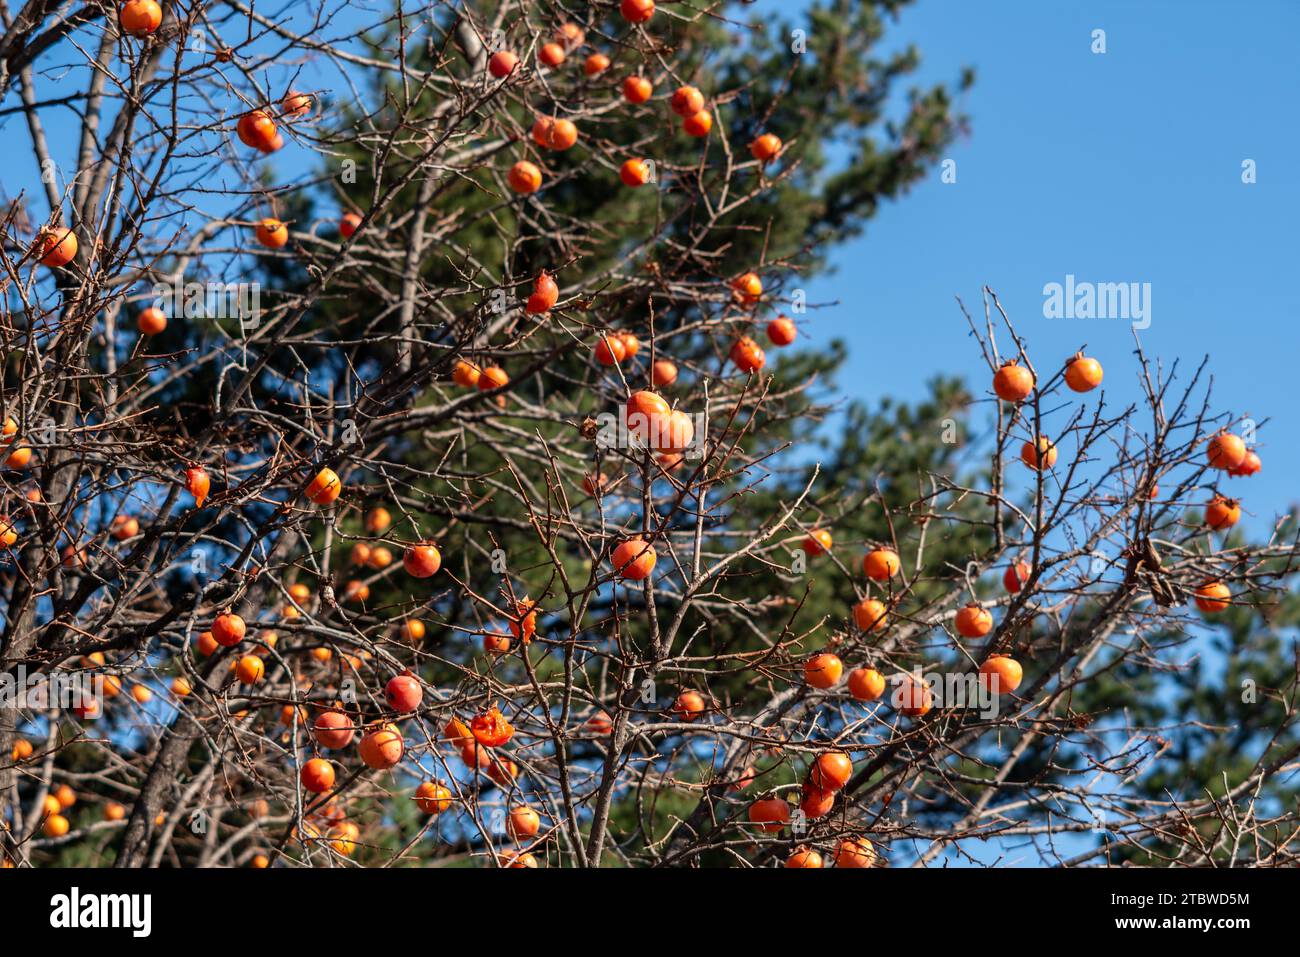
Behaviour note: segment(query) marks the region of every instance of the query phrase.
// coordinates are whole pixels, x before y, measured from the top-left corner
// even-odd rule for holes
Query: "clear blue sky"
[[[873,402],[885,395],[917,400],[935,373],[961,374],[982,392],[988,376],[953,297],[978,310],[983,283],[995,290],[1041,366],[1057,366],[1083,342],[1105,365],[1108,402],[1137,398],[1132,333],[1122,320],[1044,319],[1042,287],[1072,272],[1079,280],[1152,283],[1152,324],[1140,334],[1147,354],[1193,366],[1211,351],[1218,408],[1273,421],[1259,432],[1264,471],[1231,487],[1246,498],[1256,531],[1297,498],[1293,476],[1300,472],[1300,414],[1295,397],[1300,295],[1296,277],[1296,215],[1300,208],[1300,134],[1294,105],[1300,100],[1300,3],[1262,0],[1248,4],[1106,0],[1080,2],[919,0],[886,32],[885,49],[914,42],[924,58],[917,85],[955,80],[963,64],[977,68],[976,86],[961,100],[972,134],[952,146],[958,182],[944,185],[935,174],[873,220],[864,236],[834,253],[837,273],[809,284],[810,301],[838,299],[840,306],[811,315],[811,334],[843,337],[850,345],[849,363],[839,381],[845,393]],[[1242,185],[1241,162],[1256,160],[1258,183]],[[1091,32],[1106,30],[1107,53],[1091,53]]]

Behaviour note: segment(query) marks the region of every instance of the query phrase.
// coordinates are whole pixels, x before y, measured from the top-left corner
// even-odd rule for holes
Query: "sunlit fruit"
[[[259,243],[265,247],[273,249],[281,248],[287,244],[289,237],[288,229],[285,223],[276,218],[268,217],[261,220],[256,227],[255,234]]]
[[[849,672],[848,687],[851,694],[856,700],[867,702],[878,700],[885,691],[886,683],[882,674],[877,670],[870,668],[859,668]]]
[[[567,119],[548,117],[539,117],[535,122],[532,128],[532,138],[537,145],[549,150],[562,151],[569,149],[576,143],[578,136],[576,125]]]
[[[542,181],[541,170],[534,164],[528,161],[519,161],[512,166],[507,177],[509,185],[514,192],[522,194],[530,194],[535,192],[540,188]]]
[[[210,486],[210,478],[202,468],[194,467],[186,471],[187,488],[195,500],[195,507],[201,507],[209,494]]]
[[[308,94],[292,90],[280,101],[283,115],[298,118],[306,115],[311,112],[313,105],[312,97]]]
[[[464,387],[471,388],[477,388],[480,376],[480,368],[473,363],[463,360],[457,360],[453,368],[453,381]]]
[[[622,82],[622,94],[629,103],[638,104],[646,102],[653,95],[653,84],[643,76],[627,76]]]
[[[745,273],[733,280],[731,287],[734,298],[742,304],[748,306],[756,305],[760,300],[763,292],[763,285],[760,277],[752,271]]]
[[[707,110],[700,110],[684,118],[682,130],[691,137],[700,138],[708,135],[713,125],[713,120],[711,112]]]
[[[502,388],[510,383],[509,377],[503,369],[494,365],[490,365],[481,369],[477,384],[479,390],[485,392]]]
[[[583,491],[588,495],[593,497],[597,497],[601,495],[607,487],[609,480],[605,473],[589,473],[583,477],[582,484]]]
[[[161,309],[151,306],[141,311],[137,317],[137,327],[141,334],[147,336],[154,336],[160,334],[166,329],[167,321],[165,314]]]
[[[748,809],[748,820],[760,830],[766,832],[777,832],[781,830],[788,824],[790,817],[790,806],[785,800],[777,798],[768,798],[753,802]]]
[[[836,793],[834,790],[824,790],[806,782],[802,789],[799,808],[807,820],[817,820],[829,814],[833,807]]]
[[[534,869],[540,867],[533,854],[525,852],[518,852],[511,850],[503,850],[499,856],[503,867],[513,869]]]
[[[526,304],[526,313],[531,314],[545,313],[555,306],[559,296],[559,288],[553,277],[547,271],[542,271],[535,280],[532,292],[529,297]]]
[[[831,549],[833,544],[833,537],[827,529],[814,529],[806,536],[800,544],[803,551],[810,557],[818,556]]]
[[[1033,390],[1035,383],[1034,375],[1028,368],[1019,365],[1017,360],[1006,361],[995,373],[993,383],[994,392],[1004,401],[1018,403],[1028,397]]]
[[[1014,659],[1006,655],[994,654],[982,663],[979,669],[981,685],[995,693],[1003,694],[1014,692],[1019,686],[1023,677],[1023,667]]]
[[[1073,359],[1067,364],[1065,371],[1065,380],[1070,389],[1078,393],[1088,392],[1096,387],[1103,381],[1103,370],[1101,365],[1096,359],[1077,353]]]
[[[1003,584],[1007,591],[1014,594],[1019,592],[1028,581],[1032,570],[1030,565],[1026,562],[1020,561],[1007,568],[1003,575]]]
[[[862,562],[864,574],[873,581],[882,582],[886,581],[898,574],[901,569],[901,563],[898,554],[889,548],[877,548],[864,555]]]
[[[468,725],[453,716],[444,727],[443,737],[456,747],[461,748],[473,744],[475,740]]]
[[[543,45],[538,52],[538,58],[542,64],[551,68],[555,68],[563,64],[566,58],[565,48],[561,43],[551,42]]]
[[[78,250],[78,240],[71,228],[61,227],[44,228],[36,240],[39,258],[42,265],[53,268],[65,266],[75,258]]]
[[[414,676],[407,674],[395,675],[385,686],[385,699],[391,709],[400,712],[414,712],[419,706],[422,699],[422,689],[420,683]]]
[[[971,638],[976,638],[984,636],[992,629],[993,623],[992,615],[978,603],[973,603],[965,606],[957,611],[954,621],[958,633],[964,637]]]
[[[620,12],[627,21],[638,24],[647,22],[653,15],[655,11],[655,0],[620,0]]]
[[[623,541],[613,550],[612,561],[616,576],[625,580],[640,581],[650,575],[657,561],[657,554],[653,546],[640,537],[636,536]]]
[[[676,380],[678,376],[678,369],[675,363],[664,359],[657,359],[652,366],[652,382],[657,387],[664,387],[671,386]]]
[[[256,683],[263,678],[265,665],[261,657],[254,655],[247,655],[240,659],[236,668],[236,673],[240,682],[247,685]]]
[[[1253,475],[1260,471],[1262,465],[1261,460],[1257,453],[1252,450],[1247,450],[1241,464],[1236,467],[1227,470],[1230,476],[1241,477]]]
[[[453,803],[453,795],[450,789],[439,781],[425,781],[418,786],[415,793],[416,802],[421,811],[429,815],[437,815],[450,809]]]
[[[341,492],[342,486],[340,478],[332,469],[322,468],[307,486],[306,495],[312,502],[318,505],[326,505],[336,501]]]
[[[142,37],[154,33],[161,23],[163,15],[162,9],[155,0],[129,0],[119,9],[119,21],[124,33],[137,37]]]
[[[347,212],[340,219],[338,225],[339,233],[342,238],[347,239],[352,237],[360,226],[362,222],[362,217],[358,213],[352,212]]]
[[[705,698],[697,692],[688,690],[680,693],[675,700],[671,710],[673,716],[682,721],[690,721],[703,714],[706,708]]]
[[[1212,467],[1224,470],[1230,470],[1239,468],[1245,459],[1247,451],[1245,444],[1241,438],[1231,433],[1224,432],[1216,435],[1211,439],[1207,447],[1207,460]]]
[[[840,868],[871,868],[876,862],[877,856],[871,843],[863,839],[853,838],[845,838],[838,843],[834,859],[835,867]]]
[[[261,109],[252,111],[241,116],[236,125],[237,136],[244,144],[265,152],[273,149],[277,132],[276,124],[268,113]]]
[[[23,738],[18,738],[15,742],[12,751],[12,757],[15,762],[26,760],[31,757],[34,752],[34,748],[31,742]]]
[[[779,316],[768,324],[766,331],[769,342],[778,347],[783,347],[789,345],[795,341],[797,334],[797,330],[793,320],[785,316]]]
[[[417,642],[423,639],[426,633],[426,627],[422,621],[418,619],[407,619],[401,626],[402,637],[409,642]]]
[[[404,749],[404,743],[401,735],[396,726],[390,723],[384,723],[373,727],[362,736],[359,743],[359,751],[362,761],[371,769],[385,769],[393,767],[401,760]]]
[[[105,805],[103,812],[103,818],[107,821],[119,821],[125,819],[126,813],[126,808],[121,804],[117,802],[110,802]]]
[[[67,818],[59,814],[53,814],[45,819],[43,826],[43,832],[47,837],[54,838],[64,837],[70,831],[70,823]]]
[[[846,753],[839,751],[831,751],[818,756],[810,772],[809,780],[812,785],[823,790],[835,791],[844,787],[848,782],[852,774],[852,761]]]
[[[334,750],[345,748],[352,742],[355,732],[353,721],[346,715],[337,711],[325,711],[318,714],[312,727],[312,736],[324,748]]]
[[[651,171],[651,166],[645,159],[633,158],[625,161],[620,168],[620,178],[625,185],[632,187],[638,187],[650,181]]]
[[[173,695],[180,697],[188,696],[192,690],[189,680],[182,677],[177,677],[171,682],[170,689]]]
[[[674,113],[682,117],[686,117],[699,111],[704,108],[705,102],[703,95],[697,88],[687,85],[678,88],[672,95],[670,102],[670,107]]]
[[[596,76],[608,69],[611,61],[605,54],[597,52],[589,55],[584,62],[583,67],[584,74],[588,76]]]
[[[748,337],[741,337],[733,345],[730,351],[730,357],[732,361],[742,372],[749,373],[756,372],[765,365],[765,354],[761,347],[752,339]]]
[[[1228,499],[1222,496],[1216,496],[1205,508],[1205,522],[1211,529],[1218,530],[1229,528],[1236,524],[1240,517],[1241,511],[1239,503],[1236,499]]]
[[[224,613],[217,616],[210,631],[217,642],[224,647],[231,647],[243,640],[246,632],[246,626],[244,620],[239,615],[231,613]]]
[[[840,680],[843,670],[843,663],[836,655],[828,653],[820,653],[809,659],[805,664],[803,669],[806,682],[813,687],[824,690],[835,686]]]
[[[761,163],[765,164],[775,158],[782,148],[782,141],[773,133],[764,133],[751,142],[749,148],[752,156]]]
[[[854,604],[852,609],[854,621],[857,627],[864,631],[881,630],[887,626],[887,609],[884,603],[876,599],[868,598]]]
[[[898,710],[905,715],[913,717],[922,717],[933,708],[933,695],[925,682],[910,674],[900,675],[893,697]]]
[[[333,788],[335,780],[335,774],[333,766],[326,759],[314,758],[304,764],[299,775],[304,789],[313,793],[324,793]]]
[[[1025,442],[1022,446],[1020,459],[1029,467],[1036,470],[1049,469],[1053,467],[1057,459],[1057,446],[1045,436],[1040,436],[1035,443]]]
[[[1228,587],[1221,582],[1209,581],[1198,586],[1195,592],[1195,603],[1202,612],[1213,613],[1221,612],[1231,605],[1231,593]]]
[[[441,566],[441,556],[437,547],[431,541],[409,546],[403,553],[403,566],[407,573],[417,578],[429,578],[436,574]]]
[[[532,837],[538,833],[540,826],[540,817],[534,809],[525,805],[521,805],[513,808],[510,812],[506,825],[508,834],[516,841]]]
[[[607,735],[611,732],[613,724],[609,714],[603,710],[599,710],[588,719],[585,724],[585,729],[590,732],[599,735]]]
[[[477,715],[473,718],[469,726],[470,731],[474,739],[482,746],[491,748],[501,746],[510,740],[514,733],[514,728],[496,706],[491,706],[488,710]]]
[[[530,642],[536,631],[536,622],[537,614],[534,603],[524,600],[516,603],[513,616],[509,623],[511,631],[515,638],[520,639],[525,645]]]
[[[824,866],[822,857],[820,853],[805,846],[799,846],[786,860],[784,867],[792,869],[811,868],[820,868]]]
[[[344,856],[350,856],[354,853],[357,841],[360,835],[359,827],[352,821],[340,821],[329,829],[328,834],[330,845],[336,852]]]
[[[505,78],[514,70],[518,63],[518,58],[512,51],[502,50],[493,54],[488,60],[488,69],[492,76],[499,79]]]
[[[626,356],[626,350],[621,340],[609,333],[600,337],[593,351],[596,361],[603,366],[611,366],[619,364]]]

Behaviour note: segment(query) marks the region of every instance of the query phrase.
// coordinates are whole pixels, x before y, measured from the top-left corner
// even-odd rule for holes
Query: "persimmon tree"
[[[0,674],[13,686],[67,678],[72,701],[24,698],[0,710],[0,852],[11,865],[903,866],[970,857],[984,863],[1294,863],[1295,664],[1282,630],[1294,623],[1295,516],[1280,517],[1262,542],[1236,530],[1261,424],[1217,403],[1207,366],[1163,365],[1112,331],[1091,355],[1044,357],[986,288],[974,313],[955,303],[952,335],[970,335],[972,359],[916,406],[840,404],[833,377],[846,347],[821,336],[806,277],[937,161],[966,124],[952,103],[970,81],[898,94],[918,55],[878,53],[895,0],[814,5],[799,25],[750,20],[743,4],[500,2],[398,7],[384,19],[325,0],[270,10],[242,3],[128,4],[63,14],[30,5],[7,19],[0,54],[6,123],[25,130],[39,187],[6,203]],[[1115,406],[1107,382],[1138,382],[1140,402]]]

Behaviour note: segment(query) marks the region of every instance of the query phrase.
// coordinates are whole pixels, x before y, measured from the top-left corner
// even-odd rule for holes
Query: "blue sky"
[[[915,43],[924,58],[917,85],[954,81],[963,65],[975,66],[978,80],[962,102],[972,133],[951,147],[958,182],[944,185],[934,174],[898,202],[884,207],[863,236],[833,253],[837,272],[808,284],[810,301],[839,300],[839,306],[810,315],[810,334],[845,338],[851,355],[839,382],[845,393],[872,403],[884,396],[918,400],[933,374],[962,374],[982,393],[989,378],[953,297],[977,311],[984,283],[995,289],[1040,367],[1055,369],[1082,344],[1105,365],[1108,404],[1137,398],[1132,332],[1122,320],[1044,319],[1042,288],[1072,273],[1080,280],[1150,282],[1153,323],[1139,335],[1149,356],[1181,360],[1188,372],[1210,351],[1217,408],[1273,421],[1259,432],[1263,472],[1232,486],[1255,516],[1243,520],[1257,532],[1297,499],[1291,478],[1300,468],[1300,418],[1294,392],[1300,299],[1295,276],[1295,213],[1300,207],[1300,137],[1291,106],[1300,96],[1294,39],[1300,32],[1300,3],[1270,2],[1230,5],[1195,2],[964,2],[921,0],[886,31],[885,49]],[[1258,183],[1241,182],[1242,160],[1256,160]],[[1091,53],[1092,30],[1105,29],[1107,53]]]

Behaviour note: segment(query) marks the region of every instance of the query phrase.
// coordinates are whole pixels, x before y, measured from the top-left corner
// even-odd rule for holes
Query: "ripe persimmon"
[[[534,141],[538,146],[555,151],[564,151],[572,147],[577,142],[578,132],[575,124],[566,119],[550,117],[538,117],[532,128],[531,134]]]
[[[899,680],[893,696],[894,703],[902,714],[913,717],[921,717],[928,713],[933,705],[933,696],[926,682],[906,673]]]
[[[312,728],[312,736],[324,748],[334,750],[345,748],[353,741],[355,728],[351,719],[346,715],[337,711],[324,711],[317,716]]]
[[[543,270],[537,277],[534,282],[533,290],[527,301],[526,310],[528,314],[544,313],[552,309],[558,300],[559,288],[551,274]]]
[[[818,556],[831,549],[833,544],[832,534],[827,529],[814,529],[804,538],[800,545],[805,554],[811,557]]]
[[[794,342],[797,335],[797,329],[792,319],[783,315],[769,322],[766,329],[767,337],[772,344],[778,347],[784,347]]]
[[[296,118],[304,116],[311,112],[313,105],[313,98],[308,94],[290,90],[281,101],[281,109],[283,115]]]
[[[1028,563],[1021,561],[1007,568],[1003,576],[1003,584],[1007,591],[1014,594],[1019,592],[1028,581],[1032,571],[1031,567]]]
[[[854,621],[858,628],[864,631],[881,630],[887,626],[887,609],[884,603],[876,599],[867,598],[854,604],[852,609]]]
[[[354,212],[347,212],[340,219],[338,225],[339,233],[342,238],[347,239],[352,237],[360,226],[362,221],[362,216]]]
[[[192,689],[188,680],[183,677],[177,677],[171,682],[170,689],[173,695],[177,697],[183,697],[187,696],[191,693]]]
[[[613,550],[612,561],[616,576],[622,580],[641,581],[650,575],[657,561],[657,553],[652,545],[639,536],[633,536],[623,541]]]
[[[824,866],[823,859],[820,853],[805,846],[799,846],[786,860],[784,867],[793,869],[808,868],[820,868]]]
[[[803,672],[805,680],[812,687],[825,690],[834,687],[839,681],[842,675],[843,667],[842,661],[836,655],[829,653],[820,653],[810,658],[803,666]]]
[[[781,831],[788,823],[790,818],[790,806],[785,800],[778,798],[768,798],[753,802],[748,809],[748,820],[762,831],[772,833]]]
[[[1245,459],[1247,451],[1245,444],[1241,438],[1231,433],[1223,432],[1214,436],[1207,445],[1207,458],[1210,465],[1215,468],[1227,471],[1240,467]]]
[[[735,299],[743,305],[751,307],[760,301],[763,291],[763,285],[760,277],[755,273],[751,271],[738,276],[730,285]]]
[[[485,392],[502,388],[510,383],[509,376],[501,367],[493,365],[489,365],[481,370],[477,383],[478,389]]]
[[[650,181],[651,167],[646,160],[637,158],[627,160],[620,166],[620,177],[623,183],[630,187],[637,187],[645,184]]]
[[[508,742],[514,734],[514,728],[494,704],[488,710],[477,715],[470,723],[469,728],[474,740],[484,747],[491,748],[498,747]]]
[[[414,712],[419,706],[422,699],[422,689],[420,683],[412,674],[399,674],[389,680],[385,687],[385,699],[391,709],[400,712]]]
[[[730,351],[730,357],[732,361],[742,372],[751,373],[758,371],[765,365],[765,354],[761,347],[750,337],[741,337],[733,345]]]
[[[862,562],[864,574],[873,581],[882,582],[886,581],[898,574],[901,569],[901,564],[898,554],[891,549],[885,548],[876,548],[864,555]]]
[[[231,613],[224,613],[217,616],[210,631],[218,644],[224,647],[232,647],[242,641],[246,632],[246,626],[244,620],[239,615]]]
[[[1033,373],[1025,367],[1019,365],[1018,360],[1012,359],[1004,363],[996,372],[993,379],[993,387],[996,394],[1004,401],[1015,403],[1023,401],[1033,391],[1035,380]]]
[[[599,473],[590,473],[584,476],[582,483],[583,491],[588,495],[594,497],[600,496],[604,491],[609,481],[604,472]]]
[[[238,138],[246,145],[264,152],[273,151],[277,130],[276,123],[266,111],[259,109],[244,114],[237,122],[236,129]]]
[[[836,791],[830,790],[824,790],[806,782],[802,787],[801,798],[799,807],[807,820],[817,820],[829,814],[834,804]]]
[[[31,757],[34,752],[34,748],[30,741],[23,738],[18,738],[15,743],[12,750],[12,757],[15,762],[26,760]]]
[[[52,227],[41,230],[36,242],[39,259],[42,265],[53,268],[65,266],[75,258],[78,250],[78,241],[76,235],[69,227]]]
[[[1257,453],[1251,450],[1247,450],[1241,464],[1236,467],[1227,470],[1229,476],[1240,477],[1253,475],[1260,471],[1262,464],[1260,458]]]
[[[608,56],[602,53],[597,52],[589,55],[584,62],[583,67],[584,74],[588,76],[596,76],[608,69],[611,62]]]
[[[974,602],[963,607],[957,611],[954,621],[958,633],[964,637],[971,638],[976,638],[984,636],[992,629],[993,623],[992,615],[978,603]]]
[[[515,68],[519,61],[517,55],[507,50],[496,51],[489,59],[488,66],[490,74],[497,79],[506,78]]]
[[[873,668],[859,668],[850,672],[848,682],[849,691],[856,700],[870,702],[879,699],[884,692],[886,683],[882,674]]]
[[[393,767],[401,760],[404,749],[403,739],[395,724],[390,723],[381,723],[368,730],[359,740],[359,752],[362,760],[369,768],[382,770]]]
[[[841,840],[837,846],[834,862],[837,868],[869,868],[875,865],[877,858],[876,852],[870,842],[864,839],[852,838],[846,838]]]
[[[440,782],[434,781],[425,781],[418,786],[415,793],[417,806],[426,814],[435,815],[442,813],[450,809],[453,803],[452,791]]]
[[[674,384],[678,376],[678,369],[675,363],[665,359],[657,359],[652,365],[652,382],[657,387],[667,387]]]
[[[557,28],[553,38],[564,45],[567,50],[573,50],[582,46],[585,42],[585,31],[577,24],[571,21],[566,21]]]
[[[653,94],[653,85],[646,77],[633,75],[625,78],[622,84],[622,94],[629,103],[638,104],[646,102]]]
[[[265,247],[272,249],[278,249],[283,247],[287,244],[289,237],[288,228],[280,219],[268,217],[261,220],[255,228],[255,234],[259,243]]]
[[[1224,610],[1231,605],[1231,593],[1229,588],[1221,582],[1215,581],[1207,581],[1198,586],[1195,592],[1195,601],[1197,606],[1201,611],[1209,613],[1216,613]]]
[[[1096,359],[1084,356],[1083,352],[1079,352],[1070,360],[1065,369],[1065,380],[1070,389],[1078,393],[1088,392],[1100,384],[1103,378],[1103,370],[1101,365]]]
[[[64,837],[70,831],[70,823],[67,818],[60,814],[53,814],[45,819],[43,826],[43,832],[47,837],[54,838]]]
[[[417,578],[429,578],[438,572],[441,566],[441,556],[437,546],[430,541],[408,546],[403,555],[403,566],[407,573]]]
[[[452,378],[457,384],[467,388],[477,388],[480,378],[480,370],[478,366],[465,360],[457,360],[453,368]]]
[[[515,603],[514,615],[509,623],[512,634],[524,644],[529,644],[536,631],[536,622],[537,614],[535,603],[525,599]]]
[[[601,336],[593,350],[594,357],[598,363],[604,366],[613,366],[621,363],[626,356],[626,350],[621,340],[609,333]]]
[[[150,306],[141,311],[137,317],[137,328],[144,336],[152,336],[160,334],[166,329],[167,321],[165,314],[160,308]]]
[[[470,730],[469,726],[454,716],[444,725],[443,737],[456,747],[461,748],[474,743],[475,739]]]
[[[535,836],[539,832],[541,819],[537,811],[526,805],[519,805],[511,809],[506,825],[507,831],[511,838],[517,841]]]
[[[484,651],[488,654],[501,656],[508,653],[511,646],[511,640],[506,634],[498,632],[485,632],[482,641]]]
[[[640,390],[631,394],[625,405],[624,412],[626,425],[631,436],[644,445],[648,445],[654,437],[662,432],[672,411],[667,401],[656,393],[648,390]]]
[[[672,95],[670,101],[670,107],[674,113],[684,118],[698,112],[704,108],[705,102],[703,95],[696,87],[687,85],[678,88]]]
[[[566,59],[566,53],[563,45],[555,42],[550,42],[543,45],[538,52],[538,58],[542,64],[553,69],[563,64]]]
[[[831,751],[819,755],[810,771],[809,780],[812,785],[822,790],[837,791],[847,784],[852,774],[852,762],[848,755],[841,751]]]
[[[1236,524],[1240,517],[1241,510],[1238,500],[1226,498],[1217,494],[1205,508],[1205,522],[1211,529],[1218,530],[1229,528]]]
[[[530,194],[535,192],[540,188],[542,181],[541,170],[534,164],[528,161],[519,161],[514,164],[509,171],[507,177],[509,185],[514,192],[522,194]]]
[[[105,821],[119,821],[125,819],[126,813],[126,809],[122,804],[115,802],[110,802],[104,806],[103,815]]]
[[[333,766],[326,759],[314,758],[306,762],[301,769],[300,778],[303,787],[308,791],[319,794],[327,792],[333,788],[335,780],[335,774]]]
[[[1039,436],[1036,443],[1028,442],[1023,443],[1021,451],[1021,461],[1032,469],[1040,471],[1044,468],[1052,468],[1056,462],[1058,453],[1057,446],[1045,436]]]
[[[1019,686],[1023,678],[1023,667],[1014,659],[1004,654],[992,654],[979,668],[980,684],[994,693],[1002,694],[1014,692]]]
[[[713,126],[713,120],[711,112],[707,110],[700,110],[684,118],[682,127],[684,132],[691,137],[700,138],[707,136]]]
[[[261,680],[264,674],[265,666],[262,658],[255,655],[246,655],[239,660],[236,667],[236,674],[240,682],[246,685],[254,684]]]
[[[703,714],[706,708],[706,703],[704,697],[696,691],[687,690],[679,693],[671,709],[671,713],[680,721],[691,721]]]
[[[206,499],[210,489],[210,478],[202,468],[194,467],[187,470],[186,474],[187,488],[195,500],[195,507],[201,507]]]
[[[638,352],[640,347],[640,342],[637,336],[633,333],[627,330],[616,330],[613,334],[621,342],[624,347],[626,357],[631,358],[635,356]]]
[[[783,145],[779,137],[771,133],[763,133],[752,142],[749,147],[752,156],[762,164],[766,164],[776,157]]]
[[[312,502],[318,505],[326,505],[334,502],[339,497],[342,487],[340,478],[332,469],[322,468],[307,486],[306,495]]]
[[[123,31],[131,36],[142,37],[154,33],[161,23],[163,15],[162,9],[155,0],[127,0],[119,10],[119,22]]]
[[[638,24],[647,22],[653,15],[655,11],[655,0],[621,0],[620,7],[620,12],[625,19],[632,23]]]

